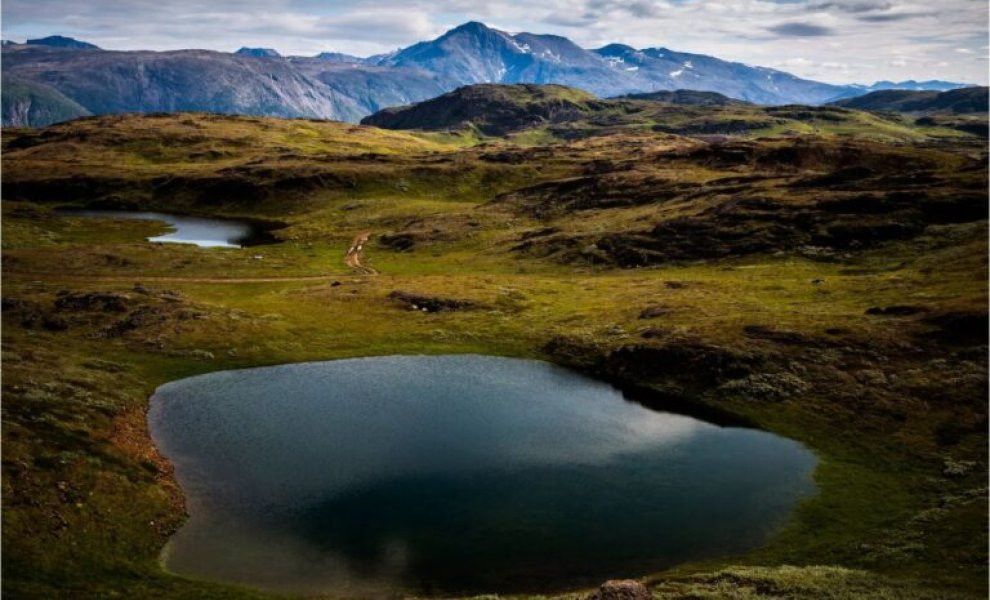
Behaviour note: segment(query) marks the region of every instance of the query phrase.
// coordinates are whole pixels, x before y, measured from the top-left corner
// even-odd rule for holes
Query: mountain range
[[[601,97],[684,89],[718,92],[732,98],[760,104],[820,104],[881,89],[914,86],[940,90],[964,86],[949,82],[880,82],[871,86],[830,84],[799,78],[786,72],[661,48],[638,49],[616,43],[595,49],[584,49],[562,36],[504,32],[474,21],[454,28],[434,40],[421,42],[390,54],[361,58],[339,53],[323,53],[314,57],[282,56],[273,49],[244,47],[234,53],[201,50],[157,51],[105,51],[91,44],[59,36],[30,40],[24,44],[3,42],[3,126],[39,126],[80,116],[125,112],[204,111],[208,112],[331,119],[355,122],[382,109],[429,99],[465,85],[480,83],[555,83],[579,88]]]

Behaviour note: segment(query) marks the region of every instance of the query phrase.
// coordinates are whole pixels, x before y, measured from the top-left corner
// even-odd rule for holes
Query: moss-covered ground
[[[151,391],[167,381],[207,371],[300,361],[389,354],[469,352],[548,359],[648,392],[645,403],[718,411],[799,440],[818,454],[817,490],[759,550],[643,575],[656,598],[979,598],[987,595],[986,215],[971,200],[987,193],[984,143],[971,140],[853,141],[835,134],[792,141],[743,139],[718,146],[665,133],[623,132],[546,146],[300,121],[179,115],[86,119],[38,131],[5,131],[3,230],[3,592],[11,598],[268,598],[264,593],[169,575],[157,562],[162,546],[184,519],[181,493],[148,436],[144,417]],[[245,216],[279,222],[281,243],[242,249],[208,249],[143,242],[163,229],[156,223],[72,218],[51,211],[67,203]],[[428,313],[387,298],[393,290],[476,303],[471,310]],[[364,258],[380,275],[356,275],[341,262],[352,237],[374,232]]]

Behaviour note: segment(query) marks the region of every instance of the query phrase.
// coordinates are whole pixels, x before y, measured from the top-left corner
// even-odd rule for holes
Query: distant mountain
[[[435,40],[418,43],[381,60],[377,64],[395,67],[417,68],[435,73],[449,88],[477,83],[557,83],[585,89],[599,95],[613,95],[638,89],[591,52],[582,49],[564,37],[523,33],[515,35],[489,28],[482,23],[470,22],[449,31]]]
[[[243,56],[248,56],[258,58],[280,58],[282,55],[275,50],[270,48],[255,48],[243,47],[235,52],[236,55]]]
[[[46,46],[52,47],[76,49],[87,49],[98,50],[99,46],[72,38],[57,35],[34,39],[28,39],[25,44],[29,45]]]
[[[460,88],[436,98],[405,107],[388,108],[363,119],[360,123],[390,129],[415,129],[434,130],[475,128],[482,134],[495,136],[548,123],[570,121],[604,108],[607,103],[584,91],[559,85],[518,84],[514,85],[479,84]]]
[[[315,56],[315,58],[326,61],[334,62],[355,64],[364,62],[365,59],[359,57],[337,52],[322,52]]]
[[[409,104],[437,96],[465,85],[480,83],[554,83],[583,89],[602,97],[689,89],[762,104],[819,104],[870,92],[865,86],[838,86],[802,79],[780,71],[660,48],[637,49],[617,43],[587,51],[562,36],[503,32],[472,21],[455,28],[438,37],[395,52],[364,58],[329,52],[312,57],[290,57],[275,61],[279,54],[272,49],[244,48],[233,54],[198,50],[159,52],[137,51],[129,52],[103,51],[89,43],[58,36],[3,46],[3,72],[21,83],[17,94],[4,95],[18,106],[4,109],[4,125],[44,126],[63,115],[73,114],[79,110],[26,110],[21,94],[30,83],[35,98],[59,98],[57,105],[65,108],[63,97],[92,115],[121,112],[192,111],[333,119],[353,121],[387,107]],[[890,85],[944,85],[948,82],[904,82]],[[709,95],[705,102],[722,102]],[[665,102],[679,102],[669,95]]]
[[[360,107],[351,97],[340,95],[287,62],[201,50],[154,52],[67,51],[43,46],[21,45],[3,49],[3,75],[24,82],[30,82],[58,92],[91,113],[203,111],[221,113],[354,120],[367,113],[368,109]],[[55,122],[46,118],[16,124],[35,126]],[[4,125],[15,124],[6,117],[16,112],[3,107]]]
[[[419,43],[381,59],[379,65],[415,67],[435,73],[450,86],[478,83],[556,83],[584,89],[601,96],[611,96],[660,90],[693,89],[719,92],[731,97],[764,104],[819,103],[832,99],[845,91],[843,87],[801,79],[781,71],[729,62],[703,55],[680,53],[661,48],[640,50],[615,43],[596,50],[587,50],[560,36],[524,33],[512,34],[490,28],[479,22],[470,22],[449,31],[435,40]]]
[[[870,85],[864,85],[854,84],[846,86],[842,92],[830,100],[834,102],[842,99],[858,97],[871,92],[885,90],[943,91],[974,86],[968,84],[938,80],[918,81],[911,80],[896,82],[883,80]]]
[[[632,94],[616,97],[618,99],[646,100],[674,104],[701,106],[723,106],[749,104],[744,101],[731,98],[716,92],[709,92],[681,89],[683,90],[649,92],[645,93]]]
[[[987,87],[968,87],[946,91],[880,90],[861,96],[831,103],[836,106],[873,111],[889,111],[919,114],[952,114],[987,113],[990,100]]]
[[[909,80],[900,82],[879,81],[868,87],[869,91],[874,91],[891,89],[914,90],[944,91],[972,86],[968,84],[938,80],[920,81]]]

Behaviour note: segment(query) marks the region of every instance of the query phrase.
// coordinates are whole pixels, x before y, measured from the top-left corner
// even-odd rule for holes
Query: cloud
[[[889,13],[864,15],[857,17],[862,21],[875,23],[894,22],[931,16],[935,13],[929,12],[903,12],[897,13],[893,12]]]
[[[18,40],[54,34],[70,35],[110,49],[174,49],[194,47],[230,51],[243,46],[273,47],[284,55],[310,55],[329,50],[365,55],[389,51],[440,35],[444,31],[467,20],[478,20],[504,30],[565,35],[583,47],[596,48],[615,41],[639,48],[658,47],[712,55],[749,64],[782,68],[802,77],[840,83],[854,81],[869,83],[879,79],[948,79],[985,84],[988,5],[985,0],[825,0],[486,0],[306,0],[3,0],[3,37]],[[782,64],[791,57],[802,57],[805,62]]]
[[[832,29],[822,26],[809,23],[793,22],[783,23],[766,28],[770,32],[785,36],[806,37],[829,36],[835,33]]]
[[[814,11],[839,11],[853,13],[859,13],[870,12],[880,10],[887,10],[892,7],[891,3],[885,0],[858,0],[854,1],[832,1],[809,4],[808,9]]]

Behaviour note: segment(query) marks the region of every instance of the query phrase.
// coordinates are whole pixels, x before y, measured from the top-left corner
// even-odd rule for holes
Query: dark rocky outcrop
[[[446,312],[479,308],[478,304],[472,301],[428,296],[396,290],[388,294],[388,298],[401,304],[411,310],[418,310],[431,313],[440,312]]]
[[[652,596],[648,589],[642,584],[633,580],[609,580],[602,584],[598,590],[586,597],[586,600],[651,600]]]
[[[891,316],[898,317],[915,315],[921,313],[928,312],[928,309],[924,307],[911,305],[894,305],[885,307],[872,307],[866,310],[864,314],[871,315]]]
[[[59,293],[54,306],[59,310],[70,311],[126,312],[131,299],[124,294],[109,292],[83,292],[77,293],[65,291]]]

